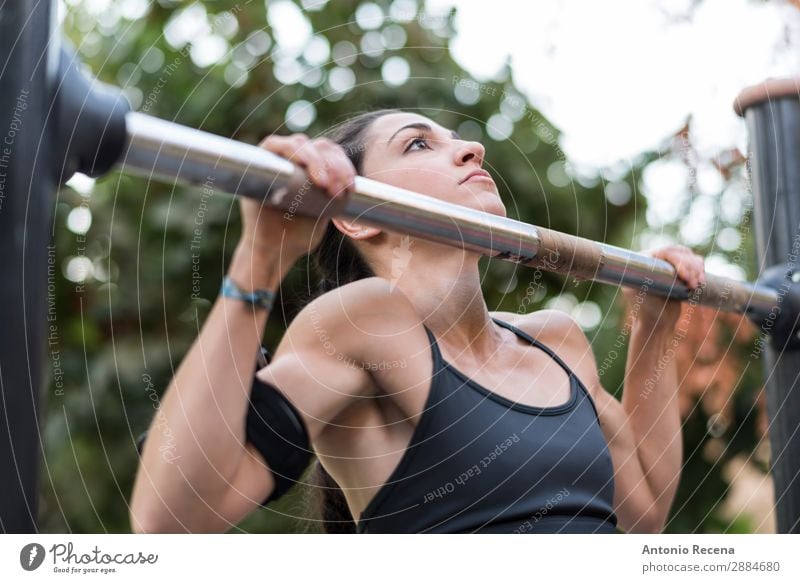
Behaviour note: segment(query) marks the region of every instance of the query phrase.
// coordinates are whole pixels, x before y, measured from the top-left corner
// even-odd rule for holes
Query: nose
[[[457,165],[463,165],[471,161],[475,162],[480,167],[482,166],[485,154],[485,148],[481,143],[473,141],[465,141],[456,149],[455,160]]]

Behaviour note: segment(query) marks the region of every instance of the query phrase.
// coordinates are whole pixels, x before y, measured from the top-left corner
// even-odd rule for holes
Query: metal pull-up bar
[[[342,216],[384,229],[427,239],[528,266],[597,282],[641,288],[653,293],[681,300],[690,299],[690,291],[676,276],[674,268],[666,261],[617,247],[465,207],[359,176],[355,180],[355,190],[346,200],[330,198],[312,184],[302,169],[287,160],[258,147],[131,111],[126,117],[127,149],[119,164],[122,170],[200,186],[209,183],[227,192],[256,199],[289,212],[318,217]],[[691,295],[694,302],[726,311],[744,313],[755,319],[765,319],[780,307],[778,291],[768,286],[743,282],[709,274],[706,285]]]

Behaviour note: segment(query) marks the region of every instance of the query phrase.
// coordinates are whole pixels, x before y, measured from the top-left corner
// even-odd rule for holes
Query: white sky
[[[563,132],[561,145],[568,157],[579,166],[605,166],[654,148],[683,125],[688,115],[693,115],[694,143],[702,153],[711,156],[734,145],[745,151],[747,138],[743,121],[733,112],[732,103],[741,89],[769,77],[800,75],[800,11],[780,0],[765,4],[751,0],[704,0],[691,19],[680,22],[670,16],[679,15],[690,0],[605,0],[599,3],[586,0],[495,0],[490,4],[473,0],[427,0],[427,7],[433,11],[452,5],[457,6],[457,36],[450,45],[456,60],[479,80],[489,80],[510,54],[516,83],[543,114]]]

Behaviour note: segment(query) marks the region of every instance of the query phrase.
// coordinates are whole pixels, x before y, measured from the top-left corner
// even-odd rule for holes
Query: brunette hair
[[[344,284],[376,275],[351,240],[329,222],[320,244],[311,255],[311,262],[320,278],[318,287],[317,296]],[[309,476],[310,488],[307,503],[321,519],[324,533],[356,533],[356,526],[341,488],[318,460],[315,460]],[[380,109],[361,113],[332,128],[324,134],[343,148],[358,174],[362,174],[367,130],[376,119],[388,114],[402,112],[397,109]]]

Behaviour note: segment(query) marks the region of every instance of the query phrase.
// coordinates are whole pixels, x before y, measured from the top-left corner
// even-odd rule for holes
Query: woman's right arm
[[[255,308],[239,300],[218,296],[196,340],[183,360],[164,394],[145,441],[131,499],[130,518],[134,532],[224,531],[240,520],[272,491],[274,483],[269,470],[245,438],[245,420],[256,360],[268,314],[263,308]],[[228,274],[239,287],[247,291],[262,288],[275,290],[297,258],[316,247],[323,231],[317,220],[299,216],[286,218],[283,212],[241,198],[243,226],[241,239],[234,252]],[[352,189],[354,170],[341,149],[327,140],[311,140],[301,135],[286,137],[270,136],[260,145],[303,166],[317,185],[328,189],[331,195]]]

